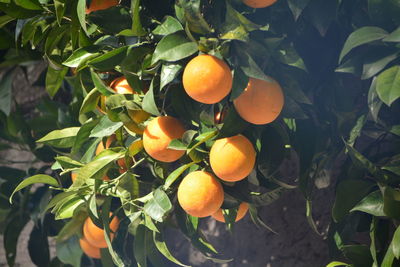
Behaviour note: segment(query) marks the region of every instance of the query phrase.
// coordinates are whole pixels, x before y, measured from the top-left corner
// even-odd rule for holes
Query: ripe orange
[[[264,8],[272,5],[278,0],[242,0],[244,4],[245,4],[250,7],[255,8]]]
[[[224,198],[224,194],[222,186],[212,174],[204,171],[196,171],[190,173],[183,179],[178,188],[178,192],[177,194],[179,203],[184,210],[189,214],[196,217],[206,217],[211,215],[217,211],[222,205]]]
[[[77,177],[77,173],[75,172],[71,172],[71,177],[72,183],[75,182],[75,181]]]
[[[210,153],[210,164],[215,174],[222,180],[232,182],[241,180],[250,174],[255,165],[256,153],[252,143],[247,138],[242,135],[237,135],[235,136],[229,137],[216,140],[214,144],[212,145]]]
[[[186,66],[183,75],[183,85],[186,92],[190,97],[199,102],[207,104],[213,104],[220,101],[230,93],[232,86],[232,82],[233,80],[230,68],[223,60],[211,55],[199,55],[191,60]]]
[[[175,161],[184,155],[185,151],[183,150],[175,150],[167,148],[170,142],[174,139],[181,138],[185,131],[184,127],[180,121],[175,118],[168,116],[162,116],[154,119],[147,125],[143,134],[143,145],[146,152],[153,158],[160,161],[165,162],[171,162]]]
[[[93,246],[99,248],[106,248],[107,244],[104,235],[104,229],[102,229],[95,225],[92,220],[88,217],[85,222],[83,228],[83,235],[87,242]],[[109,225],[111,231],[110,238],[112,240],[117,229],[118,229],[120,221],[117,217],[114,217],[111,221]],[[111,213],[110,216],[112,215]]]
[[[116,93],[121,94],[132,94],[136,93],[130,86],[126,78],[122,76],[122,77],[117,78],[113,81],[111,82],[110,86]]]
[[[80,246],[82,250],[87,256],[92,258],[99,259],[101,258],[101,253],[100,248],[93,246],[84,238],[82,238],[79,240]]]
[[[101,141],[98,145],[96,149],[96,155],[98,155],[100,153],[104,150],[109,148],[113,141],[114,142],[116,139],[115,135],[112,135],[108,137],[106,141],[105,148],[103,142]]]
[[[247,121],[254,124],[266,124],[275,120],[282,110],[284,102],[284,96],[281,87],[276,81],[270,82],[258,79],[250,78],[247,86],[239,97],[234,100],[235,109],[242,118]]]
[[[113,6],[114,6],[118,5],[119,1],[117,0],[92,0],[90,5],[86,10],[86,14],[88,14],[95,11],[107,9]]]
[[[236,222],[242,219],[246,214],[249,208],[247,203],[246,202],[242,202],[239,206],[238,210],[237,211],[236,219],[235,220]],[[218,211],[213,214],[212,215],[213,218],[221,222],[225,222],[225,218],[223,214],[222,209],[219,209]]]

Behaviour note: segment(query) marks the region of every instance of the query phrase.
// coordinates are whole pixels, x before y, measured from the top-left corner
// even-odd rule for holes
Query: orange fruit
[[[242,0],[243,3],[250,7],[255,8],[264,8],[272,5],[278,0]]]
[[[103,142],[101,141],[98,145],[96,149],[96,155],[98,155],[100,153],[104,150],[109,148],[113,141],[114,142],[116,139],[115,135],[112,135],[108,137],[106,141],[105,148]]]
[[[185,131],[183,124],[175,118],[168,116],[161,116],[153,119],[147,126],[143,134],[143,145],[146,152],[153,158],[160,161],[165,162],[171,162],[175,161],[181,157],[185,154],[185,150],[175,150],[167,148],[169,144],[173,139],[177,139],[182,137]]]
[[[196,171],[190,173],[183,179],[178,188],[178,192],[177,194],[179,203],[185,212],[196,217],[206,217],[211,215],[217,211],[222,205],[224,198],[224,194],[222,186],[218,180],[210,173],[203,171]]]
[[[117,78],[113,81],[111,82],[110,86],[116,93],[121,94],[132,94],[136,93],[130,86],[126,78],[122,76],[122,77]]]
[[[241,180],[250,174],[255,164],[256,152],[251,142],[243,135],[237,135],[235,136],[229,137],[216,140],[214,144],[212,145],[210,153],[210,164],[214,173],[221,179],[225,181],[233,182]]]
[[[266,124],[272,122],[279,116],[284,104],[284,96],[280,85],[275,81],[270,82],[253,78],[250,78],[247,86],[239,97],[234,100],[234,106],[239,115],[245,120],[253,124]]]
[[[77,173],[73,172],[71,172],[71,177],[72,183],[75,182],[75,181],[77,177]]]
[[[186,92],[190,97],[199,102],[207,104],[213,104],[220,101],[230,93],[232,86],[232,82],[233,80],[230,68],[223,60],[211,55],[199,55],[191,60],[185,67],[183,75],[183,85]]]
[[[82,238],[79,240],[80,246],[82,250],[87,256],[92,258],[99,259],[101,258],[101,253],[100,248],[93,246],[84,238]]]
[[[87,8],[86,9],[86,14],[88,14],[95,11],[107,9],[113,6],[114,6],[118,5],[119,1],[117,0],[92,0],[89,7]]]
[[[236,222],[242,219],[246,214],[249,208],[247,203],[246,202],[242,202],[239,206],[237,212],[236,218],[235,220]],[[213,218],[221,222],[225,222],[225,218],[223,214],[222,209],[219,209],[218,211],[211,215]]]
[[[99,248],[106,248],[107,244],[104,235],[104,229],[100,228],[94,224],[92,220],[88,217],[85,222],[83,228],[83,235],[87,242],[93,246]],[[117,229],[118,229],[120,221],[117,217],[114,217],[111,221],[109,225],[111,231],[110,238],[112,240]],[[112,215],[111,213],[110,216]]]
[[[128,168],[126,164],[125,158],[122,158],[117,160],[117,164],[119,167],[119,169],[118,169],[121,174],[127,171],[128,169]]]

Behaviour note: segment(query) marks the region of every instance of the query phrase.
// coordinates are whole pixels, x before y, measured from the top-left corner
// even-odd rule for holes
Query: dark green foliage
[[[36,222],[28,245],[32,261],[40,267],[59,260],[65,264],[79,265],[82,253],[78,245],[82,223],[89,215],[96,224],[105,226],[109,248],[102,251],[102,262],[125,266],[135,262],[140,266],[164,266],[164,258],[183,266],[168,249],[163,237],[163,228],[175,225],[202,252],[213,261],[222,262],[213,246],[207,242],[198,226],[199,219],[186,214],[175,201],[176,188],[184,174],[201,168],[208,168],[207,153],[214,139],[242,133],[252,141],[258,153],[257,166],[249,178],[232,186],[224,185],[227,226],[231,228],[235,212],[230,212],[241,200],[250,203],[250,215],[255,224],[269,229],[258,216],[256,207],[268,205],[290,190],[301,190],[306,200],[306,215],[312,229],[319,232],[311,216],[314,191],[331,186],[336,190],[329,240],[332,259],[342,259],[348,263],[334,262],[328,266],[398,266],[400,258],[400,231],[397,227],[400,213],[400,4],[395,0],[279,0],[270,8],[252,9],[237,1],[126,0],[116,7],[85,14],[86,0],[54,0],[28,1],[6,0],[0,2],[0,67],[6,68],[0,81],[0,150],[21,146],[32,152],[39,161],[56,163],[39,169],[16,169],[0,166],[0,223],[4,225],[4,236],[7,259],[10,266],[14,264],[17,238],[30,217]],[[207,53],[225,59],[233,71],[233,91],[226,99],[212,106],[195,102],[184,92],[181,82],[182,71],[187,62],[198,53]],[[143,124],[130,118],[128,111],[142,109],[153,115],[166,114],[180,118],[189,129],[183,138],[173,140],[169,147],[187,152],[178,165],[155,162],[144,152],[140,134],[135,133]],[[266,80],[275,79],[281,84],[285,95],[285,107],[279,119],[268,125],[256,126],[241,120],[231,102],[242,93],[249,77]],[[41,97],[34,113],[14,102],[13,81],[19,72],[28,73],[28,68],[43,58],[49,66],[33,84],[45,86],[49,96]],[[300,175],[293,185],[279,176],[279,168],[288,155],[296,155],[300,165]],[[110,87],[110,82],[123,74],[138,94],[118,96]],[[115,211],[120,218],[125,218],[112,245],[109,237],[108,210]],[[57,234],[57,259],[49,259],[47,236]],[[116,137],[110,148],[95,156],[96,147],[114,132]],[[223,124],[214,121],[214,113],[223,110],[227,112]],[[63,192],[52,191],[45,185],[30,192],[30,185],[36,183],[46,184]],[[78,172],[77,180],[70,187],[69,172]],[[117,160],[124,160],[128,168],[122,172]],[[134,244],[130,251],[124,250],[123,242]],[[104,107],[98,107],[99,99],[106,96]],[[43,221],[48,210],[56,215]],[[15,202],[11,207],[4,199],[12,198]],[[111,178],[111,182],[102,182],[104,174]],[[360,244],[356,238],[360,234],[366,236]]]

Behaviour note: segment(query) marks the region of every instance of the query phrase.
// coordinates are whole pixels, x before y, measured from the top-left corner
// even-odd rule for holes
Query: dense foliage
[[[29,244],[31,260],[39,266],[70,264],[80,266],[82,252],[78,243],[83,223],[88,216],[99,226],[104,225],[108,249],[102,249],[102,263],[108,267],[111,259],[117,266],[163,266],[161,255],[182,266],[164,242],[163,232],[166,227],[178,227],[191,243],[213,261],[223,262],[198,228],[199,218],[188,215],[177,204],[176,193],[181,177],[198,169],[208,169],[208,151],[216,139],[241,133],[250,139],[257,151],[256,166],[248,178],[236,183],[223,183],[225,198],[223,205],[227,226],[232,229],[238,205],[243,201],[250,204],[250,215],[255,224],[269,228],[257,216],[257,207],[268,205],[288,190],[301,190],[306,200],[306,215],[312,229],[319,233],[312,215],[313,193],[330,185],[336,192],[329,238],[332,261],[331,266],[400,266],[400,189],[400,19],[400,2],[396,0],[279,0],[270,7],[253,9],[236,0],[219,1],[123,0],[116,6],[86,14],[85,10],[94,0],[0,0],[0,65],[4,70],[0,85],[0,148],[19,147],[31,151],[44,165],[40,168],[18,169],[2,166],[0,174],[0,218],[4,226],[4,244],[9,265],[14,265],[18,234],[29,220],[35,221]],[[182,72],[187,62],[200,53],[210,54],[225,60],[233,71],[232,93],[222,101],[212,105],[202,104],[191,99],[182,88]],[[284,109],[278,119],[266,125],[252,125],[240,118],[232,104],[246,86],[249,77],[268,81],[272,77],[281,84],[285,97]],[[149,120],[134,121],[128,112],[132,111],[145,111],[153,116],[172,115],[183,122],[187,130],[183,138],[172,140],[168,147],[185,151],[185,156],[171,165],[151,159],[143,150],[142,131]],[[42,98],[33,113],[15,103],[12,90],[13,79],[20,72],[26,73],[44,59],[48,69],[33,83],[45,86],[48,96]],[[276,172],[283,161],[294,153],[300,164],[300,174],[295,185],[289,184]],[[138,93],[129,95],[117,94],[109,87],[111,81],[123,75]],[[111,245],[108,223],[110,209],[120,218],[121,223]],[[50,259],[47,236],[57,236],[57,259]],[[116,138],[111,147],[95,156],[96,147],[114,133]],[[213,119],[218,111],[225,114],[223,121]],[[71,185],[70,172],[78,173],[76,179]],[[107,174],[111,181],[101,180]],[[84,257],[83,264],[91,263]]]

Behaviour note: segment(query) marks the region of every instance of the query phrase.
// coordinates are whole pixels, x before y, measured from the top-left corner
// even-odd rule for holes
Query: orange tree
[[[50,264],[47,235],[57,235],[57,258],[52,261],[80,266],[82,252],[96,264],[99,258],[107,267],[112,260],[117,266],[164,266],[162,256],[183,267],[166,245],[163,234],[166,227],[176,227],[202,252],[211,260],[222,262],[213,246],[207,242],[198,226],[200,218],[210,216],[226,223],[229,228],[248,211],[256,225],[267,227],[258,216],[257,207],[268,205],[286,191],[301,190],[306,200],[306,216],[312,228],[319,233],[312,217],[312,201],[315,190],[332,186],[336,191],[329,237],[332,259],[340,259],[329,266],[399,266],[400,230],[396,229],[400,215],[399,166],[400,104],[399,26],[400,6],[398,1],[363,0],[347,1],[334,0],[224,1],[179,0],[175,1],[38,0],[28,1],[0,0],[1,66],[7,68],[0,83],[1,137],[9,142],[25,146],[44,162],[55,160],[54,164],[25,171],[4,167],[1,174],[2,212],[4,216],[4,244],[9,265],[14,265],[17,237],[30,216],[35,222],[29,244],[32,262],[41,266]],[[12,104],[11,85],[16,72],[43,58],[49,66],[38,83],[44,84],[49,96],[33,115]],[[300,174],[295,184],[287,184],[277,170],[289,154],[296,154],[300,164]],[[360,234],[368,237],[359,241]]]

